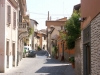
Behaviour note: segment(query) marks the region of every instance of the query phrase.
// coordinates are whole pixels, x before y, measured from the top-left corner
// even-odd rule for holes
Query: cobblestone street
[[[76,75],[74,73],[74,69],[72,68],[70,64],[61,62],[55,59],[51,58],[46,58],[46,56],[44,56],[45,51],[44,53],[42,52],[41,52],[37,54],[36,58],[23,58],[19,64],[20,65],[15,68],[13,68],[6,71],[8,72],[4,73],[0,73],[0,75]]]

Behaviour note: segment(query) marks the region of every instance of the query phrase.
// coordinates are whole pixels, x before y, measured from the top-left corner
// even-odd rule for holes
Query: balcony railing
[[[27,29],[28,27],[27,22],[21,22],[20,24],[19,22],[19,27],[18,27],[20,32],[24,32],[29,30]]]

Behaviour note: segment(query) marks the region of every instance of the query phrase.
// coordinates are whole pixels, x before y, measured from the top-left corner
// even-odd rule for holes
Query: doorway
[[[7,58],[6,67],[9,68],[9,41],[7,41],[6,44],[6,56]]]
[[[15,67],[15,43],[12,43],[12,66]]]
[[[91,51],[89,43],[88,43],[84,45],[84,60],[83,58],[84,62],[84,75],[90,75],[91,73]]]

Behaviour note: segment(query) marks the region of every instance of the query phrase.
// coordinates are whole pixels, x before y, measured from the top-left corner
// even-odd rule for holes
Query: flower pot
[[[72,63],[72,67],[75,68],[75,63]]]

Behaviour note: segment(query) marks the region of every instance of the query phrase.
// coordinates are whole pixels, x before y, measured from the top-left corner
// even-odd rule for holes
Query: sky
[[[54,20],[59,19],[65,17],[69,18],[71,15],[73,10],[73,6],[80,3],[80,0],[26,0],[27,4],[27,12],[30,16],[30,18],[35,20],[39,23],[37,28],[40,30],[41,29],[45,29],[46,28],[45,21],[47,20],[48,14],[48,10],[51,17],[51,20]]]

